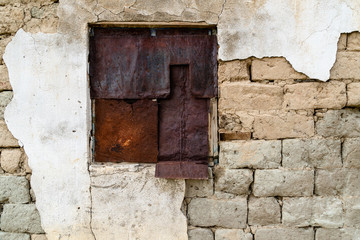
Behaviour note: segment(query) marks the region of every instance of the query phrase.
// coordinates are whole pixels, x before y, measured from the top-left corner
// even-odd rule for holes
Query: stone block
[[[26,203],[30,201],[29,186],[29,184],[26,178],[21,176],[0,176],[0,203]]]
[[[30,240],[30,236],[29,234],[17,233],[0,232],[0,239],[3,240]]]
[[[217,167],[215,171],[215,190],[218,191],[240,195],[245,195],[249,194],[249,187],[250,185],[253,181],[253,171],[248,169],[227,169],[219,167]]]
[[[202,228],[196,228],[188,231],[188,239],[191,240],[214,240],[214,236],[213,233],[210,229]]]
[[[342,227],[344,223],[342,203],[340,199],[333,197],[316,197],[312,198],[283,198],[282,218],[283,224],[288,226],[295,227],[319,226],[327,228],[335,228]]]
[[[32,234],[31,236],[31,240],[47,240],[47,238],[45,234]]]
[[[255,237],[256,240],[314,240],[314,232],[312,228],[278,228],[264,229],[260,228],[256,230]]]
[[[245,233],[244,230],[240,229],[216,229],[215,234],[215,240],[253,240],[253,237],[251,233]]]
[[[22,8],[20,7],[16,7],[9,5],[5,5],[7,6],[0,6],[0,34],[8,34],[17,32],[18,29],[22,26],[24,17],[24,12]]]
[[[0,120],[0,147],[18,147],[19,145],[17,139],[16,140],[8,129],[6,124],[4,120]]]
[[[246,228],[247,212],[247,200],[244,196],[231,199],[212,199],[198,198],[194,199],[189,203],[188,208],[188,215],[190,224],[194,226],[199,226],[206,227],[215,226],[227,228]]]
[[[360,227],[360,198],[358,197],[351,197],[349,198],[344,198],[344,202],[345,218],[345,226],[348,227]]]
[[[342,51],[346,49],[347,45],[347,41],[348,35],[347,33],[342,33],[339,38],[337,46],[337,50],[339,51],[343,50]]]
[[[347,100],[346,93],[346,84],[343,82],[335,81],[325,82],[307,82],[294,84],[290,85],[286,85],[284,88],[285,95],[284,96],[284,107],[287,109],[315,109],[320,108],[339,109],[343,108],[346,104]]]
[[[21,165],[25,160],[26,156],[24,152],[19,148],[13,148],[9,149],[5,149],[1,150],[0,159],[0,164],[2,169],[9,173],[14,173],[19,172]]]
[[[4,65],[3,58],[2,58],[5,51],[5,48],[7,44],[11,41],[12,37],[13,36],[3,35],[0,34],[0,65]]]
[[[313,194],[314,176],[314,170],[281,170],[275,169],[273,170],[256,170],[255,172],[254,187],[253,191],[254,195],[258,197],[275,196],[287,196],[291,197],[300,196],[310,196]]]
[[[185,197],[205,197],[213,195],[213,179],[209,178],[211,179],[203,180],[186,180],[186,186]]]
[[[249,68],[250,62],[246,60],[233,60],[235,61],[221,62],[219,63],[218,70],[218,76],[219,82],[232,81],[248,80],[250,79],[249,72]]]
[[[3,120],[4,118],[4,114],[5,108],[10,102],[13,96],[13,92],[11,91],[2,91],[4,92],[0,92],[0,120]]]
[[[332,195],[355,196],[360,196],[360,171],[357,169],[336,169],[332,170],[319,170],[316,172],[315,183],[315,193],[318,195],[327,196]]]
[[[236,111],[229,110],[223,111],[219,108],[219,125],[220,131],[225,132],[251,132],[253,128],[253,125],[255,117],[247,112],[243,111]]]
[[[336,59],[336,60],[330,72],[330,79],[360,79],[360,52],[340,51],[341,52],[337,52]]]
[[[341,152],[341,141],[332,139],[308,139],[304,140],[298,139],[288,139],[283,141],[283,150],[282,148],[283,158],[282,163],[283,167],[290,168],[333,168],[342,167]]]
[[[359,122],[360,114],[360,109],[343,109],[341,110],[330,110],[324,113],[322,117],[316,123],[316,130],[319,135],[326,137],[360,137],[360,120]]]
[[[350,228],[332,229],[320,228],[316,230],[316,236],[315,240],[351,240],[360,239],[360,232],[358,229]]]
[[[230,109],[241,111],[248,110],[266,110],[281,109],[283,101],[283,91],[282,87],[273,85],[254,83],[234,82],[221,84],[219,90],[220,94],[219,103],[219,109],[225,110]]]
[[[220,146],[219,165],[228,168],[277,168],[280,166],[281,158],[281,141],[273,140],[269,141],[261,140],[256,140],[254,141],[242,141],[220,142]]]
[[[5,204],[3,210],[1,217],[1,221],[0,228],[5,231],[13,232],[17,232],[24,233],[22,232],[31,233],[43,233],[43,230],[41,226],[40,216],[34,204]]]
[[[278,201],[274,198],[270,197],[268,198],[250,198],[249,205],[249,209],[248,224],[251,225],[258,225],[263,226],[267,225],[280,224],[281,222],[281,214],[280,205]]]
[[[277,80],[298,79],[305,79],[308,77],[301,73],[295,71],[289,62],[284,58],[275,57],[271,58],[253,59],[251,67],[251,74],[252,80]]]
[[[348,33],[347,44],[347,50],[354,51],[359,51],[360,49],[360,33],[358,32],[353,32],[349,34]]]
[[[343,143],[342,154],[343,161],[344,167],[349,168],[360,168],[360,138],[346,138]]]
[[[347,106],[354,107],[359,107],[360,105],[360,82],[352,82],[354,83],[349,83],[347,86]]]
[[[276,112],[264,113],[259,115],[255,117],[254,123],[254,127],[253,137],[256,139],[271,139],[294,138],[306,138],[310,137],[314,135],[314,124],[313,115],[308,112],[300,113],[290,112],[274,111]]]
[[[5,65],[0,65],[0,92],[3,91],[8,90],[12,90],[12,88],[10,84],[9,79],[7,68]]]

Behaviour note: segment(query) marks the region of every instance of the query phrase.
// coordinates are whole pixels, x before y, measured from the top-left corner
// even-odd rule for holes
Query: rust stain
[[[139,100],[133,103],[129,103],[123,100],[117,100],[99,99],[95,101],[95,161],[100,162],[157,162],[158,148],[157,141],[158,123],[157,114],[158,116],[157,102],[149,100]]]

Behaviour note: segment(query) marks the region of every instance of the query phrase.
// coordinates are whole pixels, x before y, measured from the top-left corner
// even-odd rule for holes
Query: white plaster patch
[[[36,205],[40,213],[43,227],[49,239],[93,239],[90,227],[90,179],[87,167],[88,159],[88,132],[89,128],[88,113],[88,86],[86,68],[86,46],[77,44],[73,42],[69,44],[63,36],[56,34],[32,34],[19,30],[13,39],[8,45],[4,56],[14,92],[14,97],[4,113],[9,128],[15,137],[21,140],[29,159],[29,164],[33,172],[31,184],[37,197]]]
[[[156,240],[187,240],[187,222],[179,207],[182,203],[184,197],[185,185],[184,181],[178,180],[170,180],[154,178],[155,170],[155,164],[140,165],[136,164],[118,164],[109,166],[103,165],[92,165],[90,168],[91,174],[92,196],[93,210],[92,227],[97,240],[137,239]]]
[[[329,79],[329,72],[335,61],[337,48],[337,42],[341,32],[349,32],[360,30],[360,1],[356,0],[344,0],[314,1],[292,0],[288,1],[270,0],[247,0],[243,1],[231,0],[226,0],[218,25],[219,53],[219,58],[222,60],[245,59],[253,55],[258,58],[276,56],[284,56],[293,66],[297,71],[302,72],[312,78],[319,79],[325,81]]]

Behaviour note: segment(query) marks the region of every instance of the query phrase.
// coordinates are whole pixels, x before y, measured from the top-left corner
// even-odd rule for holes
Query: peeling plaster
[[[251,56],[259,58],[266,57],[282,56],[286,58],[298,72],[302,72],[311,78],[327,81],[330,75],[330,70],[336,60],[337,43],[341,33],[360,30],[360,1],[356,0],[307,1],[299,0],[283,1],[285,0],[249,0],[243,1],[227,0],[218,24],[219,52],[219,58],[225,61],[235,59],[245,59]]]
[[[329,71],[334,63],[338,39],[341,32],[350,32],[360,29],[360,2],[355,0],[308,1],[292,0],[246,0],[242,1],[228,0],[198,0],[172,1],[166,4],[158,0],[145,1],[141,0],[130,0],[120,4],[113,0],[114,5],[102,0],[61,0],[58,9],[59,21],[58,34],[29,34],[20,29],[7,48],[4,57],[15,96],[5,111],[5,119],[13,135],[21,141],[29,158],[29,164],[33,171],[31,183],[37,198],[36,204],[41,216],[43,227],[49,239],[64,239],[89,240],[104,236],[110,236],[118,222],[132,222],[128,232],[136,235],[121,236],[121,239],[152,239],[141,234],[150,232],[151,225],[131,229],[132,224],[136,223],[133,212],[137,209],[136,205],[129,209],[131,215],[122,214],[121,207],[113,225],[106,226],[106,213],[110,214],[116,200],[127,201],[126,194],[120,191],[120,195],[109,202],[101,201],[93,195],[101,188],[91,187],[96,181],[107,178],[106,174],[95,174],[105,170],[94,169],[91,165],[91,175],[88,168],[89,158],[90,103],[87,75],[87,24],[99,21],[165,21],[204,22],[210,24],[218,24],[219,56],[220,60],[244,59],[249,57],[282,56],[286,57],[296,70],[304,73],[311,77],[326,81],[329,77]],[[144,208],[138,218],[147,221],[151,218],[145,214],[151,211],[163,211],[165,205],[170,218],[178,222],[176,226],[162,214],[152,216],[153,221],[162,223],[171,239],[186,239],[186,219],[179,210],[184,193],[184,181],[158,183],[148,175],[154,169],[148,168],[134,172],[130,168],[119,171],[116,167],[105,169],[118,178],[129,176],[129,183],[153,180],[145,192],[138,193],[144,199],[150,199],[155,189],[165,199],[161,205],[156,204],[153,209]],[[133,191],[136,187],[124,187],[123,191]],[[117,231],[125,231],[129,225],[125,225]],[[154,239],[167,239],[163,237],[154,235]],[[98,206],[105,208],[103,213]],[[137,199],[137,205],[143,203]]]

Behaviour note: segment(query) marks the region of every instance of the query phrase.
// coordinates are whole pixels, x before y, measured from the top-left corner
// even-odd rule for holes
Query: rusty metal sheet
[[[159,100],[159,162],[170,161],[174,162],[177,161],[187,163],[196,162],[201,162],[206,165],[208,160],[208,116],[209,100],[197,98],[192,95],[189,87],[190,83],[189,74],[189,65],[176,65],[170,67],[171,90],[171,94],[168,99]],[[189,172],[191,168],[187,168]]]
[[[99,99],[95,101],[95,162],[157,162],[158,150],[158,111],[157,102],[150,100],[141,100],[133,101],[117,100]]]
[[[109,29],[93,28],[94,36],[91,37],[90,44],[90,71],[91,93],[92,98],[138,99],[153,98],[162,98],[167,97],[170,91],[169,74],[168,70],[169,62],[169,55],[167,49],[158,45],[156,38],[150,37],[150,29]]]
[[[208,165],[200,162],[201,163],[195,162],[181,162],[167,161],[165,162],[160,162],[156,164],[155,177],[173,179],[208,179]]]
[[[189,76],[191,84],[189,86],[193,95],[199,98],[209,98],[217,96],[217,45],[216,36],[210,34],[211,29],[191,29],[187,28],[179,29],[153,29],[153,37],[151,34],[151,29],[112,29],[94,28],[94,36],[90,36],[90,68],[91,98],[98,98],[136,99],[153,98],[165,98],[170,94],[169,65],[173,65],[188,64],[190,68]]]

